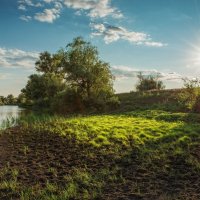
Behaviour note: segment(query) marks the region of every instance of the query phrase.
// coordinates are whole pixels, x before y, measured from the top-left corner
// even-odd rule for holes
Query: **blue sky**
[[[161,78],[168,88],[182,87],[182,83],[181,78],[185,77],[194,78],[199,77],[200,73],[200,0],[15,0],[1,0],[0,15],[0,95],[7,95],[11,93],[17,96],[26,83],[30,74],[34,73],[34,64],[38,57],[39,53],[46,50],[52,53],[56,52],[59,48],[64,47],[75,37],[82,36],[98,47],[101,58],[105,61],[110,63],[111,69],[116,78],[114,85],[116,92],[127,92],[134,89],[134,86],[137,80],[136,76],[140,70],[145,74],[159,74]]]

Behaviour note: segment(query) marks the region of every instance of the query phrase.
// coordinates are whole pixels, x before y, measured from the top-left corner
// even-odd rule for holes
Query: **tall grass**
[[[18,123],[18,118],[16,117],[8,117],[1,122],[0,123],[0,130],[4,130],[8,128],[16,126]]]

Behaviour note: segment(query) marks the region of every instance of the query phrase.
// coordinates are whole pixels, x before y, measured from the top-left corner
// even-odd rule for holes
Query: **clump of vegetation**
[[[185,87],[182,91],[178,96],[178,100],[181,106],[186,109],[190,111],[196,112],[200,112],[200,80],[196,79],[192,79],[192,80],[186,78],[182,80],[184,81],[184,86]]]
[[[115,111],[119,113],[123,112],[126,112],[138,110],[162,110],[174,112],[184,112],[187,110],[178,102],[177,98],[182,91],[184,89],[172,89],[168,90],[157,90],[142,92],[134,92],[117,94],[118,97],[120,101],[120,107]]]
[[[29,77],[29,80],[26,86],[26,88],[22,89],[23,94],[24,94],[27,99],[27,104],[29,105],[31,104],[44,109],[49,107],[51,102],[54,99],[58,92],[60,92],[65,88],[65,84],[63,82],[63,78],[59,75],[52,73],[46,73],[41,75],[39,74],[34,74]]]
[[[22,91],[27,99],[27,104],[31,104],[38,107],[43,108],[45,107],[63,113],[88,110],[102,111],[109,107],[114,108],[119,105],[118,98],[114,96],[113,83],[114,78],[110,70],[109,64],[101,60],[100,60],[98,52],[96,47],[91,45],[91,43],[85,41],[80,37],[74,39],[72,43],[68,44],[66,48],[59,51],[55,54],[51,54],[47,52],[41,53],[39,59],[36,63],[36,70],[43,74],[35,74],[30,76],[27,85]]]
[[[163,83],[160,79],[159,81],[159,77],[158,75],[154,76],[155,75],[150,75],[146,76],[141,73],[140,72],[138,76],[137,76],[139,80],[136,86],[136,90],[141,92],[153,90],[161,90],[165,88],[165,87]]]
[[[11,94],[10,93],[7,97],[1,96],[0,97],[0,105],[17,105],[18,101],[18,98],[15,97]]]

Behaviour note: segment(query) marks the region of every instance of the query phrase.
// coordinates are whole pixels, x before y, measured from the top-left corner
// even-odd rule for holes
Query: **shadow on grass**
[[[121,193],[128,194],[132,194],[132,198],[133,200],[136,194],[138,198],[145,199],[182,199],[200,199],[200,131],[200,127],[194,126],[191,124],[184,123],[173,129],[174,134],[167,134],[162,137],[155,140],[146,142],[145,147],[138,152],[133,150],[119,161],[122,171],[122,176],[126,177],[126,189]]]

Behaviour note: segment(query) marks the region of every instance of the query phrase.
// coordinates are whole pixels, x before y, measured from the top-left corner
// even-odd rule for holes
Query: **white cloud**
[[[22,4],[21,3],[18,7],[19,10],[24,10],[25,11],[26,10],[26,6]]]
[[[28,52],[17,49],[10,49],[0,48],[0,67],[6,67],[13,68],[11,67],[28,68],[26,69],[34,68],[35,62],[38,58],[39,57],[39,53],[35,52]]]
[[[31,0],[19,0],[18,3],[22,5],[24,5],[24,4],[28,6],[33,6],[34,5]]]
[[[168,45],[166,43],[158,42],[150,41],[145,42],[143,43],[147,46],[154,47],[163,47]],[[150,38],[150,40],[151,40],[151,39]]]
[[[149,75],[157,77],[162,80],[180,80],[184,77],[179,74],[175,72],[171,72],[167,73],[161,72],[154,69],[150,70],[144,70],[134,69],[130,67],[124,66],[113,66],[111,69],[113,74],[114,74],[117,80],[127,79],[132,78],[136,78],[139,73],[141,73],[145,76],[149,76]]]
[[[19,10],[21,5],[21,7],[24,6],[38,7],[40,7],[44,6],[39,2],[35,3],[34,2],[33,0],[18,0],[19,8],[18,6]]]
[[[82,14],[81,10],[77,10],[75,13],[75,15],[79,16],[83,15]]]
[[[128,41],[131,43],[138,45],[142,45],[156,47],[162,47],[168,45],[163,43],[153,41],[151,37],[148,34],[141,32],[130,31],[125,28],[121,27],[112,26],[103,24],[99,24],[91,23],[91,25],[90,25],[93,31],[92,36],[101,36],[103,37],[106,44],[107,44],[120,40],[120,39]]]
[[[60,14],[61,8],[65,6],[65,7],[74,9],[76,11],[75,14],[78,15],[86,14],[88,16],[92,19],[97,18],[104,18],[110,16],[113,18],[119,18],[123,17],[122,13],[116,8],[112,6],[111,5],[111,0],[41,0],[42,3],[39,2],[39,3],[35,0],[18,0],[18,5],[19,3],[18,9],[21,10],[27,10],[29,6],[30,7],[46,7],[41,13],[41,11],[36,13],[34,17],[38,21],[51,23],[55,20],[60,17]],[[48,8],[50,4],[51,8]],[[82,11],[86,11],[87,12],[82,12]]]
[[[27,11],[29,7],[34,7],[38,8],[43,6],[40,2],[36,2],[35,4],[33,0],[18,0],[18,9],[23,11]],[[20,19],[27,22],[31,20],[32,18],[32,16],[27,15],[23,15],[19,17]]]
[[[59,19],[60,14],[60,10],[55,8],[51,9],[46,9],[41,13],[36,13],[34,17],[35,19],[41,22],[44,22],[53,23],[53,21],[57,19],[58,17]]]
[[[114,18],[119,18],[123,17],[122,13],[116,8],[111,6],[111,0],[64,0],[64,3],[67,7],[72,8],[76,10],[87,10],[89,11],[88,16],[90,16],[92,18],[103,18],[109,16],[113,17]]]
[[[71,8],[75,10],[75,15],[80,15],[85,14],[91,18],[92,20],[96,18],[104,18],[109,16],[115,18],[119,18],[123,17],[121,11],[111,5],[111,0],[40,0],[39,4],[38,1],[34,0],[18,0],[19,8],[23,9],[27,9],[29,7],[39,7],[43,6],[45,7],[41,12],[41,10],[32,15],[34,16],[22,15],[20,19],[28,22],[32,19],[42,22],[52,23],[60,17],[61,11],[63,7]],[[123,27],[112,26],[101,23],[99,24],[91,23],[91,27],[93,30],[92,36],[102,36],[106,44],[108,44],[120,40],[124,40],[128,41],[133,44],[146,46],[153,47],[162,47],[168,45],[161,42],[153,41],[150,35],[142,32],[130,31]]]
[[[23,15],[19,17],[21,18],[20,19],[27,22],[31,20],[33,18],[30,16]]]
[[[62,8],[62,4],[56,0],[44,0],[44,2],[49,3],[53,3],[53,8],[49,9],[45,9],[41,12],[36,13],[34,17],[34,19],[35,19],[41,22],[53,23],[56,19],[60,17],[60,13]]]
[[[53,0],[42,0],[46,3],[50,3],[54,1]]]

